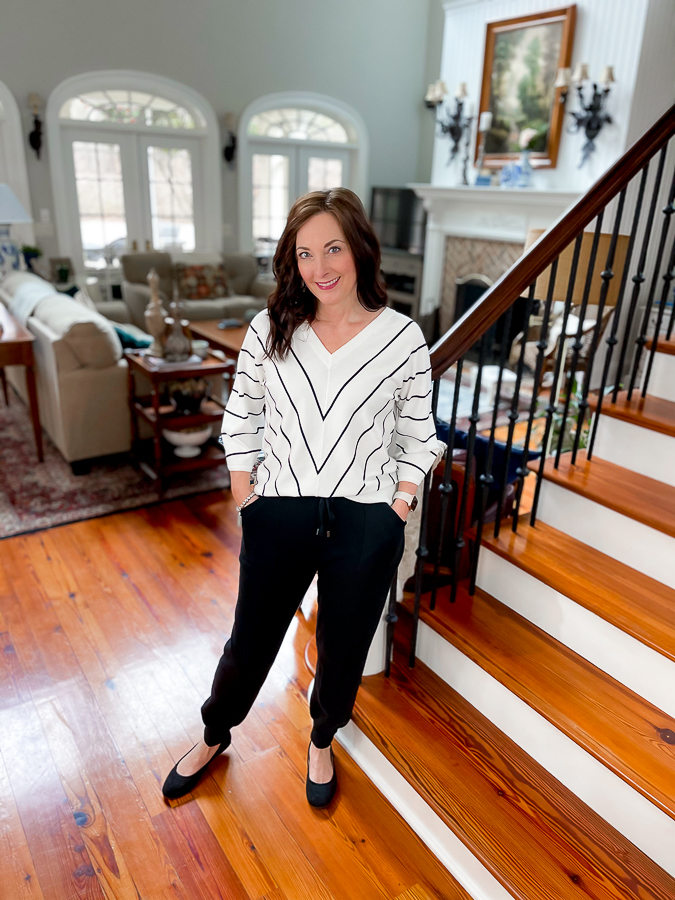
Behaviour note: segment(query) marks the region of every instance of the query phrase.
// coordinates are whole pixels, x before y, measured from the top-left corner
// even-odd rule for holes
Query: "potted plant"
[[[21,247],[21,251],[24,257],[25,262],[28,269],[32,271],[32,261],[41,257],[42,255],[42,250],[38,247],[25,244]]]

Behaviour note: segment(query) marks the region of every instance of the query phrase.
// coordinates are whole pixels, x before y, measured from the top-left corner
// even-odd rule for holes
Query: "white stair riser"
[[[478,586],[533,623],[555,639],[670,716],[675,717],[675,663],[508,561],[483,546],[480,553],[477,577]]]
[[[675,486],[675,437],[651,430],[632,423],[601,414],[597,430],[594,449],[594,456],[671,486]]]
[[[474,900],[513,900],[512,896],[467,848],[372,742],[354,723],[350,722],[346,727],[338,731],[337,739],[369,778],[446,868],[469,893]]]
[[[675,589],[675,538],[612,510],[583,496],[544,479],[542,483],[537,515],[538,519],[615,559]]]
[[[654,361],[648,387],[648,394],[653,396],[672,401],[675,401],[675,355],[657,352],[654,357]],[[646,372],[646,364],[643,371],[643,379]]]
[[[454,689],[578,797],[675,878],[675,821],[583,749],[428,626],[421,621],[418,639],[418,657]]]

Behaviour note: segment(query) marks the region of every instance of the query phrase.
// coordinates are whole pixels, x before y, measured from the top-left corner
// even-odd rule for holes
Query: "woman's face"
[[[357,273],[354,259],[344,234],[335,216],[326,211],[313,216],[299,229],[296,239],[296,258],[300,274],[307,287],[321,303],[332,306],[357,299]]]

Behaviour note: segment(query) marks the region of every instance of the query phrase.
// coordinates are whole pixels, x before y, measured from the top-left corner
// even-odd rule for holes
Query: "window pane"
[[[191,154],[187,148],[169,149],[158,147],[148,147],[148,157],[153,243],[155,249],[191,251],[195,249],[195,237]]]
[[[319,157],[310,157],[308,163],[308,191],[328,190],[342,186],[343,165],[341,159],[334,159]]]
[[[129,124],[167,127],[171,128],[194,129],[198,127],[195,117],[185,108],[170,100],[138,91],[118,90],[88,92],[70,99],[63,104],[60,111],[60,118],[98,122],[103,121],[122,125]]]
[[[125,249],[127,232],[121,166],[120,145],[114,144],[74,141],[73,152],[81,236],[86,266],[102,267],[112,263]]]
[[[289,157],[281,154],[253,154],[253,235],[255,240],[277,241],[284,229],[289,210]]]
[[[252,117],[247,128],[248,134],[253,135],[300,140],[314,140],[341,143],[348,143],[349,139],[346,129],[342,124],[328,116],[311,110],[291,108],[269,110]]]

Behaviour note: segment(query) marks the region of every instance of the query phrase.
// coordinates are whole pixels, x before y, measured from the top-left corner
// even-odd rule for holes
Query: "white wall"
[[[201,93],[212,105],[219,118],[229,111],[238,115],[255,98],[276,91],[305,90],[330,95],[355,107],[366,122],[370,138],[369,183],[401,185],[417,177],[419,133],[429,114],[421,102],[425,87],[425,52],[429,3],[418,0],[241,0],[169,0],[139,3],[134,0],[117,0],[113,4],[95,0],[62,0],[56,4],[37,0],[24,0],[3,5],[0,33],[0,78],[13,92],[22,110],[26,134],[30,129],[30,116],[25,104],[28,93],[35,90],[46,100],[55,86],[71,75],[95,69],[132,69],[157,73],[184,83]],[[47,146],[40,161],[26,148],[34,218],[42,207],[53,210]],[[236,175],[223,164],[224,221],[237,230]],[[41,238],[47,252],[56,253],[56,241]],[[225,246],[235,246],[234,238],[228,238]]]
[[[606,126],[596,141],[596,151],[582,169],[578,168],[581,147],[585,139],[583,134],[567,135],[566,128],[571,117],[566,114],[557,169],[535,172],[533,186],[539,188],[587,189],[659,115],[675,98],[675,55],[673,51],[675,36],[675,3],[671,0],[578,0],[572,63],[588,62],[591,77],[598,78],[604,65],[613,65],[617,82],[613,86],[607,107],[614,124]],[[446,12],[441,74],[453,94],[458,82],[465,81],[476,110],[480,99],[486,26],[490,22],[564,6],[559,0],[449,0],[445,5]],[[454,186],[459,180],[459,163],[447,166],[449,139],[436,137],[432,173],[432,184]],[[578,108],[574,92],[569,92],[567,110]]]

